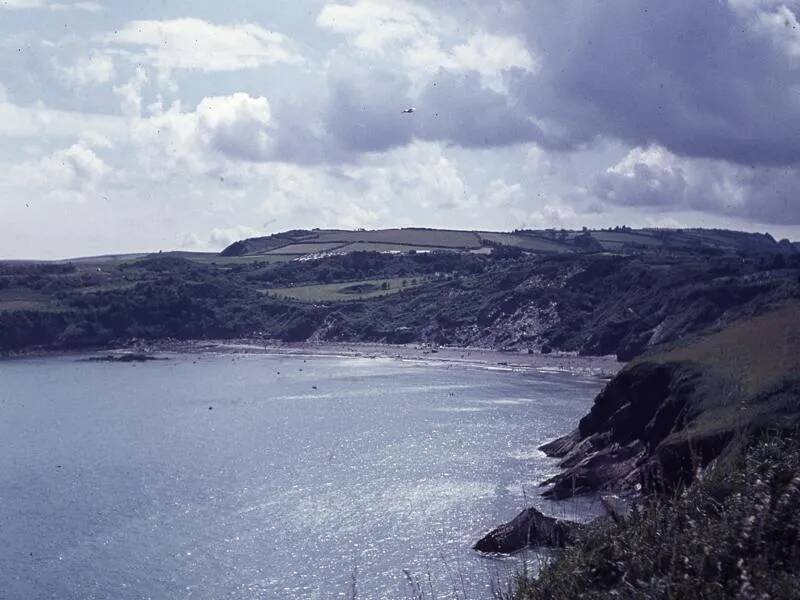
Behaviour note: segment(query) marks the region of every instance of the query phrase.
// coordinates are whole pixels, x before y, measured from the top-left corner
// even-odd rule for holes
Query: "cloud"
[[[418,4],[401,0],[358,0],[352,4],[329,4],[325,5],[316,20],[318,26],[350,37],[352,45],[369,53],[384,53],[389,49],[404,44],[419,43],[422,38],[428,37],[440,27],[439,20],[432,11]]]
[[[54,2],[46,0],[0,0],[0,9],[4,8],[11,10],[36,9],[45,8],[54,11],[75,10],[87,12],[102,12],[104,9],[102,5],[97,2],[88,1],[70,2]]]
[[[401,65],[408,76],[414,79],[425,78],[443,68],[460,71],[475,70],[484,77],[486,83],[496,88],[500,86],[500,74],[512,68],[534,71],[535,61],[522,40],[514,36],[493,34],[480,30],[473,31],[470,36],[468,28],[462,33],[462,24],[455,19],[446,16],[444,11],[435,12],[417,3],[394,0],[358,0],[351,4],[328,4],[321,11],[316,22],[319,27],[346,36],[353,48],[358,50],[365,56],[384,59]],[[450,45],[445,41],[455,37],[462,42]]]
[[[322,111],[322,124],[329,143],[325,148],[325,158],[330,161],[352,158],[351,154],[385,151],[411,143],[414,139],[452,143],[467,147],[488,147],[543,140],[545,134],[528,115],[509,103],[507,96],[484,86],[478,71],[462,72],[440,69],[415,98],[409,77],[388,67],[372,67],[338,55],[328,69],[327,94]],[[417,110],[414,114],[403,114],[401,110],[413,105]]]
[[[781,5],[772,10],[758,13],[755,18],[754,29],[763,33],[794,62],[800,60],[800,24],[795,13],[788,6]]]
[[[66,148],[58,150],[38,160],[25,162],[12,166],[8,172],[9,179],[17,185],[29,189],[37,190],[46,195],[67,196],[81,199],[82,193],[93,190],[111,174],[112,170],[87,142],[80,141]]]
[[[800,187],[800,170],[786,167],[756,168],[738,165],[722,160],[680,157],[659,146],[635,147],[619,162],[597,177],[592,191],[610,204],[643,207],[661,211],[695,210],[764,223],[799,225],[800,221],[800,204],[797,200],[797,191]]]
[[[526,142],[543,142],[545,135],[533,119],[526,113],[510,103],[506,96],[482,86],[478,73],[459,74],[446,70],[440,70],[426,87],[417,100],[418,112],[412,116],[415,135],[421,139],[444,140],[466,147],[500,146]]]
[[[608,3],[566,0],[557,4],[530,4],[524,26],[529,46],[542,58],[537,73],[516,72],[512,92],[534,117],[554,124],[564,142],[576,147],[602,137],[613,137],[637,147],[657,143],[680,155],[728,159],[741,164],[784,165],[800,161],[800,142],[795,133],[800,127],[800,105],[797,100],[800,72],[790,54],[765,31],[764,19],[774,28],[774,18],[763,10],[772,3],[674,1],[646,4],[631,0]],[[796,32],[784,25],[781,31],[794,41]],[[785,4],[778,12],[789,11]]]
[[[322,122],[325,133],[341,153],[382,151],[409,143],[413,134],[413,121],[400,112],[411,104],[410,81],[406,75],[389,68],[371,68],[363,63],[339,56],[332,63],[328,70],[326,103],[322,108]]]
[[[148,80],[147,73],[143,67],[137,66],[133,76],[127,83],[114,87],[113,92],[120,100],[120,106],[122,114],[128,117],[137,117],[141,115],[142,111],[142,91]]]
[[[243,225],[239,225],[234,227],[224,228],[214,228],[208,236],[205,245],[209,247],[222,249],[236,241],[252,237],[256,237],[264,234],[264,232],[255,228]]]
[[[449,219],[443,217],[449,211],[468,211],[475,207],[476,197],[464,179],[457,163],[447,158],[439,144],[418,142],[385,153],[366,156],[359,164],[345,164],[323,168],[309,168],[281,163],[274,163],[257,167],[263,179],[264,199],[261,209],[264,215],[282,224],[315,223],[322,227],[368,227],[390,221],[397,224],[408,225],[423,223],[444,226]]]
[[[261,97],[252,97],[244,93],[238,93],[228,96],[204,98],[194,110],[184,110],[178,101],[167,110],[133,122],[131,135],[147,170],[157,177],[166,177],[185,169],[192,173],[203,174],[216,173],[222,170],[226,161],[242,161],[246,162],[267,161],[273,159],[273,146],[271,114],[268,99]]]
[[[101,84],[109,82],[115,75],[113,59],[109,56],[101,53],[95,50],[89,54],[77,58],[72,64],[65,66],[60,65],[56,62],[56,68],[62,78],[69,84],[76,87],[83,87]]]
[[[41,161],[42,175],[59,187],[77,188],[91,186],[95,184],[108,174],[109,168],[105,163],[93,150],[83,143],[79,142],[63,150],[58,151],[47,157]]]
[[[76,138],[88,133],[96,133],[110,139],[123,138],[127,135],[128,129],[122,118],[108,115],[93,114],[53,109],[40,102],[30,106],[21,106],[0,97],[0,135],[9,138],[33,138],[37,139],[58,138]]]
[[[112,45],[133,47],[133,61],[151,65],[162,72],[184,69],[208,72],[253,69],[276,63],[297,64],[303,60],[290,40],[283,34],[267,30],[256,24],[217,25],[195,18],[181,18],[170,20],[141,20],[131,22],[116,32],[102,36],[102,40]]]
[[[454,62],[463,69],[473,69],[485,77],[490,77],[500,72],[515,68],[527,71],[534,71],[536,66],[534,59],[522,41],[518,37],[502,36],[481,32],[470,37],[466,43],[454,47],[452,51]]]

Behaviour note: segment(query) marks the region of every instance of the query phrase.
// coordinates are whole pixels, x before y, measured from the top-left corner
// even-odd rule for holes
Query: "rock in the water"
[[[581,434],[579,429],[576,429],[568,434],[550,442],[540,446],[538,449],[549,457],[562,458],[568,454],[581,440]]]
[[[145,362],[152,361],[169,360],[169,358],[153,356],[149,354],[139,353],[123,353],[121,354],[109,354],[104,356],[92,357],[85,359],[91,362],[107,362],[124,363]]]
[[[564,547],[574,541],[579,524],[546,516],[536,509],[531,507],[524,510],[511,521],[496,528],[489,532],[474,545],[473,549],[482,552],[490,553],[511,554],[527,547]]]
[[[634,441],[624,447],[614,446],[604,448],[589,455],[561,473],[545,481],[542,485],[553,485],[550,489],[543,492],[543,496],[559,500],[579,495],[588,494],[613,487],[632,473],[644,454],[644,447],[640,442]]]

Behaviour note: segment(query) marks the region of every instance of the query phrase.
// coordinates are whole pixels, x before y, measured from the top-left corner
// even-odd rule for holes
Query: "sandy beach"
[[[612,356],[590,357],[567,353],[531,354],[520,352],[505,352],[483,348],[464,348],[444,346],[434,347],[422,344],[395,345],[374,343],[307,342],[301,343],[285,343],[242,339],[236,340],[169,342],[158,342],[144,348],[149,352],[220,352],[237,354],[286,354],[312,356],[336,356],[360,358],[388,358],[407,361],[444,362],[502,370],[518,370],[523,369],[566,372],[590,376],[610,378],[625,365]]]

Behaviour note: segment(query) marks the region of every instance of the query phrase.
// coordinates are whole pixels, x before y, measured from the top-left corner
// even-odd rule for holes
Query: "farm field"
[[[370,242],[407,245],[414,246],[426,246],[464,249],[477,248],[482,245],[476,233],[465,231],[420,229],[388,229],[373,231],[351,231],[323,230],[316,232],[317,237],[312,241],[319,242]]]
[[[479,232],[480,239],[501,245],[518,247],[527,250],[542,252],[572,252],[571,248],[565,244],[535,236],[504,233],[486,232]]]
[[[5,311],[31,310],[44,311],[57,311],[58,307],[52,298],[48,295],[37,291],[24,288],[19,288],[15,289],[0,289],[0,312]]]
[[[421,285],[425,281],[420,277],[380,279],[300,286],[275,288],[260,290],[264,293],[277,298],[285,298],[307,302],[342,301],[372,298],[392,294]]]

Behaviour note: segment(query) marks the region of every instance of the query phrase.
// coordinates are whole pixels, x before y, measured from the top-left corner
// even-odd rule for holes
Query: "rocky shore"
[[[800,308],[796,302],[783,307],[682,346],[627,365],[605,386],[575,430],[538,448],[550,457],[559,458],[560,473],[542,482],[544,496],[555,501],[586,494],[614,494],[635,503],[655,497],[667,497],[676,490],[688,488],[711,464],[727,460],[764,433],[794,435],[800,426]],[[490,532],[475,545],[477,550],[510,553],[527,546],[561,546],[571,542],[579,525],[550,518],[532,509],[527,509],[510,522]],[[610,511],[616,520],[620,511]]]

